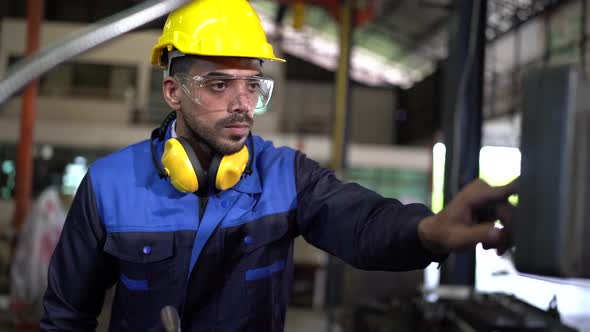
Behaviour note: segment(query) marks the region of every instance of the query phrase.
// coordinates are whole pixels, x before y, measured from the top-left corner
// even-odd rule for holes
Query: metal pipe
[[[30,205],[30,199],[32,188],[32,165],[33,131],[34,127],[38,89],[38,81],[35,80],[30,83],[26,89],[23,96],[20,120],[20,138],[17,153],[17,160],[15,210],[15,215],[13,223],[15,231],[18,231],[23,223]],[[27,0],[27,36],[26,55],[29,56],[35,53],[39,49],[41,24],[44,11],[44,0]]]
[[[349,78],[351,51],[351,47],[353,28],[353,0],[342,1],[341,7],[340,20],[340,51],[338,67],[336,74],[335,97],[335,109],[333,121],[333,142],[332,169],[336,171],[340,171],[346,168],[346,147],[348,143],[347,134],[348,130],[347,126],[350,113],[350,93],[349,88],[350,82]]]
[[[464,0],[456,2],[456,14],[449,41],[449,55],[446,84],[445,115],[444,125],[446,150],[445,167],[444,199],[445,205],[460,191],[462,187],[477,178],[479,174],[479,153],[481,146],[483,89],[485,54],[485,32],[487,20],[487,0]],[[441,284],[456,284],[473,286],[475,282],[475,250],[471,249],[460,253],[452,254],[441,270]]]
[[[522,57],[521,47],[522,39],[520,27],[517,27],[514,31],[514,48],[513,52],[514,62],[514,66],[511,79],[512,79],[511,85],[512,89],[511,93],[512,97],[512,102],[511,113],[516,113],[519,107],[517,104],[518,96],[520,96],[520,76]],[[514,21],[518,20],[517,13],[516,10],[512,19]]]
[[[4,103],[9,97],[18,91],[31,81],[45,73],[55,66],[132,30],[163,16],[190,1],[191,0],[151,0],[145,2],[91,25],[63,41],[53,44],[42,50],[34,56],[20,61],[8,71],[5,77],[0,83],[0,104]]]
[[[545,42],[543,56],[543,66],[547,66],[549,63],[551,59],[551,53],[552,35],[550,25],[550,17],[549,13],[544,13],[543,18],[544,38]]]
[[[587,0],[581,0],[581,16],[580,39],[580,66],[582,69],[582,73],[585,79],[586,78],[587,72],[587,58],[586,54],[587,50],[587,35],[586,28],[588,20],[588,4]]]
[[[336,72],[335,93],[335,107],[333,119],[332,158],[332,169],[338,174],[342,175],[347,167],[347,160],[348,132],[350,113],[350,81],[349,77],[352,39],[353,31],[354,8],[355,0],[345,0],[341,2],[340,13],[340,31],[339,40],[340,50],[338,67]],[[336,305],[341,302],[343,263],[332,256],[329,256],[327,271],[328,284],[326,309],[327,313],[326,331],[332,331],[336,320]]]

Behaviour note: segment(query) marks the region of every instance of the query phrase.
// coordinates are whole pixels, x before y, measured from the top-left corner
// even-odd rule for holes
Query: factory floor
[[[324,312],[316,311],[308,309],[294,308],[289,308],[287,314],[287,318],[285,326],[285,332],[322,332],[326,330],[326,316]],[[39,329],[30,329],[26,330],[22,329],[17,329],[14,327],[13,320],[9,313],[0,310],[0,332],[34,331]],[[107,332],[106,324],[102,324],[96,332]]]

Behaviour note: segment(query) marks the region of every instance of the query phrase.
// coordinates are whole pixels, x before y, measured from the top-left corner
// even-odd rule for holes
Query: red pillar
[[[33,133],[35,118],[36,106],[36,102],[38,91],[38,81],[36,80],[28,85],[23,94],[20,122],[20,138],[17,151],[16,194],[15,204],[16,204],[14,224],[15,230],[18,230],[23,223],[29,209],[32,189],[32,163]],[[44,10],[44,0],[27,0],[27,40],[26,55],[28,56],[34,53],[39,49],[40,33],[40,28]]]

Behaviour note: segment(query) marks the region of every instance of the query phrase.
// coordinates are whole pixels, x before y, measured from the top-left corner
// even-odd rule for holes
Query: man
[[[174,113],[152,134],[152,138],[128,147],[97,161],[91,166],[76,195],[50,266],[48,289],[44,300],[45,312],[41,325],[42,331],[93,331],[103,303],[105,290],[116,284],[110,331],[156,331],[162,329],[159,317],[161,308],[170,304],[180,312],[183,331],[279,331],[283,329],[292,269],[293,239],[300,234],[310,243],[362,269],[394,271],[423,268],[433,261],[442,261],[448,252],[471,247],[480,242],[489,247],[504,249],[507,236],[490,223],[474,224],[473,211],[486,202],[505,198],[512,192],[512,187],[492,188],[481,182],[470,184],[441,214],[433,215],[423,204],[404,205],[393,199],[387,199],[358,185],[341,183],[333,174],[302,154],[289,148],[274,148],[270,142],[251,135],[254,110],[265,105],[272,94],[273,82],[262,76],[262,60],[282,61],[275,57],[254,11],[245,0],[203,0],[193,2],[170,15],[158,44],[154,47],[152,62],[165,67],[167,72],[163,81],[163,96]],[[505,206],[497,211],[507,219],[511,216]]]

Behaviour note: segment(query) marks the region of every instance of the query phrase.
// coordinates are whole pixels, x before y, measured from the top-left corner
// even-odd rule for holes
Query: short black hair
[[[188,74],[190,71],[194,63],[194,60],[201,58],[201,56],[189,54],[179,57],[173,58],[170,64],[169,73],[170,76],[174,76],[176,74]],[[164,63],[168,63],[168,53],[169,52],[165,51],[162,59]],[[261,67],[263,63],[263,59],[259,59]]]
[[[169,75],[172,76],[179,73],[182,74],[187,74],[189,73],[191,69],[195,59],[197,59],[197,56],[191,55],[186,55],[181,57],[177,57],[173,59],[170,65],[169,71]]]

